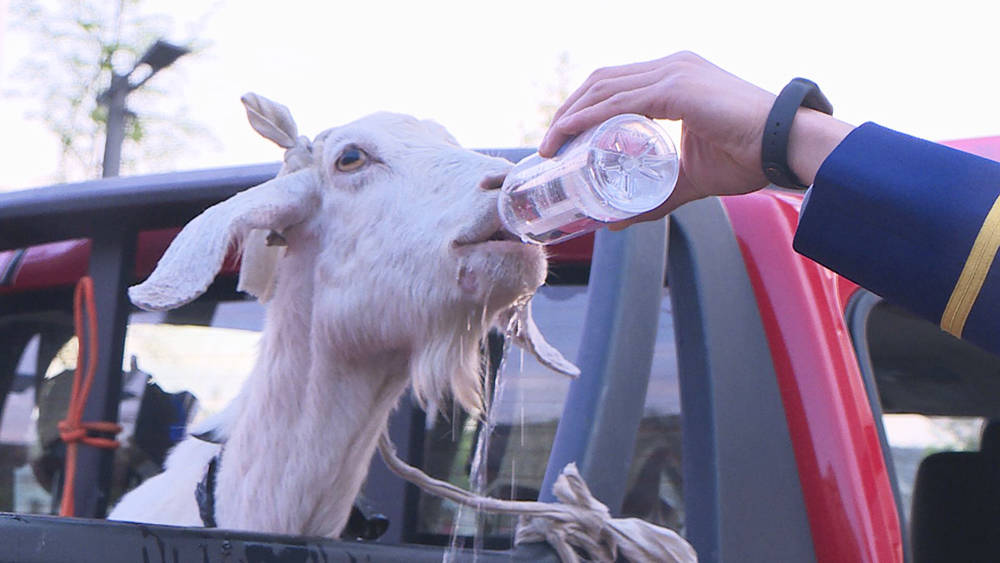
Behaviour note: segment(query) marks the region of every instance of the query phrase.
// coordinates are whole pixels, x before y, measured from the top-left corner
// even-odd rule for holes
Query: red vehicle
[[[1000,416],[1000,359],[956,339],[795,253],[791,247],[801,195],[771,188],[755,194],[694,202],[672,214],[669,225],[650,223],[556,247],[549,282],[535,299],[535,318],[556,346],[579,363],[584,375],[569,385],[523,358],[507,358],[494,408],[499,411],[486,465],[487,493],[508,498],[549,498],[553,475],[573,459],[597,496],[617,514],[636,516],[677,529],[696,547],[701,561],[916,561],[997,559],[992,502],[995,487],[981,478],[993,464],[990,420]],[[260,322],[261,307],[235,292],[234,262],[202,299],[172,313],[154,314],[130,310],[122,290],[148,273],[178,227],[211,203],[272,176],[277,165],[97,181],[0,195],[0,398],[0,511],[0,561],[311,561],[316,560],[439,561],[451,543],[471,547],[474,530],[485,543],[477,555],[483,561],[556,560],[546,546],[511,546],[512,521],[498,518],[477,519],[399,482],[375,462],[357,512],[360,519],[342,541],[107,522],[100,519],[117,496],[152,473],[199,408],[209,411],[238,387],[238,378],[218,366],[238,363]],[[72,347],[72,286],[88,271],[96,284],[100,343],[98,380],[88,402],[86,419],[124,421],[127,436],[118,452],[81,447],[75,493],[77,519],[50,516],[62,490],[63,447],[52,434]],[[391,421],[391,433],[403,456],[435,475],[467,486],[471,449],[483,424],[457,415],[451,420],[431,420],[407,402]],[[884,428],[894,417],[915,415],[986,430],[951,453],[898,447]],[[991,157],[1000,157],[1000,138],[956,142],[952,145]],[[201,357],[200,343],[214,355],[233,346],[236,355]],[[486,351],[497,357],[504,351],[499,334]],[[516,160],[525,151],[509,150],[498,153]]]

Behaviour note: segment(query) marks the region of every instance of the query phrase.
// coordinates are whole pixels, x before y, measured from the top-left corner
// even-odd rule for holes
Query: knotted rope
[[[692,546],[674,531],[633,518],[611,518],[608,508],[594,497],[572,462],[566,466],[554,485],[554,493],[560,502],[513,501],[481,496],[430,476],[400,459],[387,435],[382,433],[378,445],[381,456],[391,470],[405,480],[416,485],[426,492],[475,509],[493,513],[516,515],[520,517],[514,544],[546,541],[553,547],[564,563],[580,563],[580,551],[588,560],[613,563],[619,555],[635,563],[656,562],[692,563],[697,561],[697,556]]]
[[[78,353],[69,404],[65,419],[57,424],[61,440],[67,444],[64,475],[64,487],[59,516],[75,516],[75,481],[78,444],[82,443],[97,448],[114,449],[120,446],[119,441],[109,438],[89,435],[88,432],[98,432],[116,435],[123,429],[119,424],[103,421],[81,421],[96,371],[98,348],[96,307],[92,279],[85,276],[76,285],[74,296],[74,326],[78,341]],[[87,373],[80,380],[85,368]],[[83,324],[86,316],[86,328]]]

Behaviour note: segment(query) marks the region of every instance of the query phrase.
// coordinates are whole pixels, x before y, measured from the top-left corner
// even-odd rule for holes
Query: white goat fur
[[[213,422],[227,439],[217,475],[216,516],[220,528],[336,537],[343,528],[389,414],[409,384],[423,403],[435,403],[449,392],[468,410],[480,406],[481,373],[480,342],[490,327],[521,310],[521,338],[537,339],[538,333],[522,306],[544,280],[547,265],[541,248],[512,241],[486,241],[500,226],[496,210],[496,179],[507,173],[509,162],[462,149],[440,125],[384,112],[321,133],[307,148],[305,165],[296,170],[287,163],[278,178],[238,194],[208,210],[184,227],[148,280],[129,291],[135,304],[154,311],[173,308],[193,300],[209,286],[231,245],[254,240],[250,232],[276,230],[288,243],[278,263],[257,362],[237,398]],[[188,438],[171,452],[164,471],[125,496],[110,515],[111,519],[194,526],[202,526],[193,491],[219,446]],[[570,374],[576,369],[542,341],[522,342],[548,364]],[[334,164],[349,147],[363,150],[368,160],[357,170],[343,172]]]

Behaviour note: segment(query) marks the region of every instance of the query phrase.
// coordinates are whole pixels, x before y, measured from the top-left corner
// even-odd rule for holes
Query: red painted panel
[[[90,253],[90,240],[71,240],[35,246],[28,249],[21,260],[11,286],[0,287],[0,294],[5,294],[47,288],[71,286],[86,272]],[[17,250],[0,252],[0,268],[5,268],[18,254]]]
[[[902,538],[890,482],[875,427],[843,315],[844,304],[856,285],[843,283],[834,273],[795,253],[791,246],[798,215],[798,198],[770,191],[723,199],[745,259],[773,357],[795,453],[818,560],[822,562],[875,562],[902,561]]]
[[[1000,136],[994,136],[990,137],[986,137],[945,141],[942,144],[970,153],[994,160],[1000,161]]]
[[[39,245],[29,248],[18,266],[13,286],[0,287],[0,295],[38,289],[73,285],[87,271],[90,253],[90,241],[85,239]],[[141,280],[148,276],[180,228],[171,228],[142,232],[138,234],[135,267],[135,281]],[[552,247],[548,250],[550,262],[554,264],[588,264],[591,258],[594,238],[592,233]],[[239,270],[238,256],[232,255],[227,258],[220,275],[235,275]],[[17,256],[18,250],[0,252],[0,272]]]

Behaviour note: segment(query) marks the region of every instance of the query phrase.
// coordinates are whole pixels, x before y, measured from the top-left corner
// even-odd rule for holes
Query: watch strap
[[[814,82],[803,78],[794,78],[782,90],[777,97],[769,113],[763,134],[761,159],[763,171],[770,182],[781,187],[800,189],[809,188],[795,176],[787,162],[788,143],[792,124],[799,107],[804,106],[832,116],[833,107]]]

